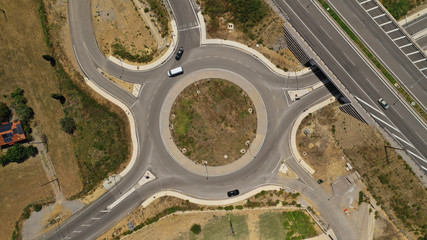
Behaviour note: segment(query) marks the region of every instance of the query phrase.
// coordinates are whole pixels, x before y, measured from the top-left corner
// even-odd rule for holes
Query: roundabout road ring
[[[186,169],[198,175],[216,176],[220,176],[229,174],[239,170],[251,162],[261,149],[266,136],[268,124],[267,117],[267,112],[262,97],[253,85],[247,80],[241,76],[228,70],[218,69],[203,69],[186,75],[179,79],[172,87],[168,93],[162,105],[159,121],[161,138],[166,149],[173,159]],[[179,94],[189,85],[200,80],[209,78],[221,78],[229,81],[241,87],[248,95],[252,101],[255,107],[255,111],[257,115],[257,128],[256,135],[250,146],[248,151],[239,159],[229,164],[221,166],[207,166],[193,162],[179,150],[172,138],[169,123],[172,106]],[[176,81],[172,77],[170,81]]]

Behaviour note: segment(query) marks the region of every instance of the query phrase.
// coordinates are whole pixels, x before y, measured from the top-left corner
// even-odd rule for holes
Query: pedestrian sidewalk
[[[419,11],[415,12],[410,15],[407,15],[406,17],[399,21],[397,22],[402,26],[408,23],[408,24],[427,14],[427,4],[426,7],[423,9]]]

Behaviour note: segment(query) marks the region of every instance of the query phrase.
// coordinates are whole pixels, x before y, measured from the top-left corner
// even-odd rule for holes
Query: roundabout
[[[257,155],[261,148],[266,136],[268,127],[267,112],[261,96],[254,86],[244,78],[238,74],[220,69],[205,69],[188,74],[177,81],[170,90],[162,106],[160,116],[160,125],[162,140],[167,150],[174,160],[178,162],[183,167],[190,171],[199,175],[219,176],[229,174],[238,170],[247,165]],[[217,78],[224,79],[240,87],[252,102],[255,109],[252,114],[256,114],[256,130],[252,139],[245,139],[241,144],[241,148],[234,149],[238,151],[244,149],[235,160],[222,166],[210,166],[208,160],[204,159],[189,159],[182,147],[178,149],[171,132],[174,128],[170,121],[174,120],[171,113],[175,100],[184,89],[190,85],[194,84],[202,79],[210,79]],[[229,153],[225,152],[218,155],[228,155]],[[248,140],[249,144],[245,145]],[[225,162],[220,160],[219,162]]]
[[[78,66],[90,85],[100,89],[102,95],[118,101],[132,122],[133,154],[131,163],[121,175],[121,180],[111,189],[97,200],[67,220],[57,229],[47,234],[47,239],[94,239],[110,228],[130,211],[160,192],[167,191],[177,192],[202,201],[221,201],[225,203],[231,203],[239,198],[227,198],[227,191],[238,188],[241,196],[250,193],[255,189],[268,186],[280,186],[300,192],[319,206],[330,224],[344,230],[348,229],[347,223],[338,208],[327,201],[328,193],[318,187],[316,182],[296,163],[289,143],[291,128],[298,115],[306,108],[330,97],[330,92],[323,86],[297,101],[293,102],[287,98],[287,91],[292,89],[307,88],[319,82],[319,78],[311,71],[298,76],[282,75],[272,71],[260,58],[238,48],[216,44],[201,44],[201,24],[190,1],[181,0],[168,2],[172,10],[175,20],[172,25],[178,27],[174,30],[176,41],[169,52],[176,52],[177,46],[185,48],[185,53],[178,63],[171,53],[165,61],[154,63],[152,68],[142,70],[128,69],[105,58],[100,52],[95,39],[91,23],[90,1],[77,1],[73,0],[68,3],[69,22],[74,53]],[[170,123],[173,104],[178,95],[189,85],[206,78],[221,78],[236,84],[249,96],[254,106],[254,112],[257,116],[256,133],[247,150],[239,159],[223,166],[209,166],[203,162],[195,163],[182,153],[173,140]],[[141,84],[142,88],[137,97],[116,86],[99,72],[98,68],[124,81]],[[293,179],[277,175],[280,164],[286,161],[301,179]],[[180,66],[185,70],[185,74],[172,78],[167,77],[167,71]],[[144,174],[148,171],[155,176],[155,180],[148,182],[144,181]]]

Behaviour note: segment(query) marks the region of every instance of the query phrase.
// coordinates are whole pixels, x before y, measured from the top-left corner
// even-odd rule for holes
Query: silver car
[[[386,110],[390,107],[389,106],[387,102],[382,98],[381,97],[378,101],[381,106]]]

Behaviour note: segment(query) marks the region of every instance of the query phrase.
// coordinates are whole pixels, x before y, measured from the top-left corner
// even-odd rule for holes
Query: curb
[[[267,131],[268,123],[266,107],[260,94],[252,84],[239,75],[229,71],[216,69],[204,69],[189,74],[180,79],[170,90],[162,106],[159,120],[161,139],[166,149],[173,159],[184,168],[196,174],[203,176],[220,176],[232,173],[242,168],[251,162],[260,150],[264,142]],[[213,78],[213,77],[225,79],[239,86],[247,93],[254,105],[257,116],[257,126],[256,135],[249,147],[249,150],[237,160],[229,164],[221,166],[206,166],[202,164],[198,164],[186,157],[176,145],[172,139],[170,128],[170,117],[172,106],[176,98],[184,88],[201,79],[209,78]]]
[[[146,207],[159,197],[168,196],[176,197],[185,200],[189,201],[196,204],[207,205],[221,205],[232,204],[241,201],[245,200],[250,197],[262,191],[277,190],[283,189],[283,187],[276,185],[267,185],[265,186],[261,186],[254,189],[242,195],[232,198],[221,200],[216,200],[200,199],[187,195],[175,190],[162,191],[154,194],[145,200],[141,205],[144,209]],[[225,198],[226,193],[224,193]]]
[[[291,132],[291,136],[290,147],[292,154],[296,160],[297,163],[307,172],[311,175],[316,171],[310,167],[304,160],[300,155],[297,149],[296,142],[296,133],[300,124],[301,124],[302,120],[311,113],[316,111],[331,103],[332,103],[336,100],[335,97],[330,97],[324,101],[317,104],[303,111],[303,113],[299,115],[295,121],[294,121]]]
[[[139,149],[137,134],[136,130],[135,120],[133,114],[129,108],[123,103],[119,100],[108,93],[94,82],[87,77],[84,77],[86,84],[90,87],[96,92],[111,102],[115,104],[123,110],[126,114],[127,115],[130,127],[131,134],[132,148],[131,159],[129,163],[126,167],[122,172],[117,175],[119,175],[123,178],[131,169],[133,166],[135,164]]]

